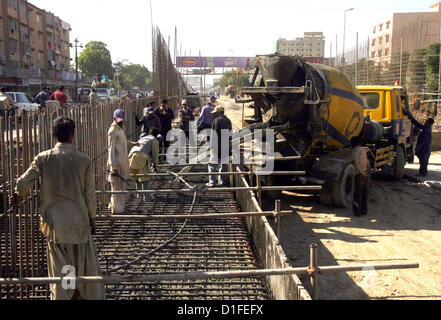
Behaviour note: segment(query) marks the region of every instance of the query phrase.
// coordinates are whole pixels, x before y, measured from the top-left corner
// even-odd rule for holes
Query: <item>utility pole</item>
[[[351,9],[346,9],[344,12],[344,27],[343,40],[343,44],[342,61],[343,66],[345,63],[345,45],[346,29],[346,13],[349,11],[351,11],[355,8],[349,8]]]
[[[439,71],[438,88],[438,95],[437,99],[438,101],[437,106],[437,110],[439,113],[440,102],[440,98],[441,98],[440,94],[441,90],[441,22],[440,24],[440,56]]]
[[[80,45],[78,45],[79,41],[77,38],[74,41],[75,45],[74,46],[70,45],[70,47],[74,47],[75,49],[75,70],[76,74],[75,81],[75,101],[77,104],[79,100],[78,97],[78,48],[83,48],[82,44]]]
[[[399,76],[400,85],[402,85],[402,72],[403,56],[403,38],[401,38],[400,51],[400,78]]]
[[[358,47],[358,31],[356,34],[356,46],[355,51],[356,49],[355,56],[355,86],[359,85],[358,84],[358,60],[359,56]]]
[[[339,67],[338,66],[338,36],[336,33],[336,45],[335,52],[336,50],[335,55],[336,53],[335,58],[335,68]]]

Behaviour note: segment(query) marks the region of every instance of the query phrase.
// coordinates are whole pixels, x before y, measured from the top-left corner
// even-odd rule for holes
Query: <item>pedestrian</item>
[[[184,131],[185,134],[187,139],[189,139],[190,123],[190,121],[194,121],[195,120],[193,112],[190,110],[186,101],[183,101],[182,106],[179,111],[180,125],[180,129]]]
[[[150,129],[155,128],[159,129],[160,132],[161,130],[161,123],[159,119],[155,114],[155,110],[151,105],[143,110],[143,118],[140,120],[137,115],[136,117],[135,115],[136,125],[139,126],[143,126],[141,137],[148,135],[150,133]],[[152,103],[149,104],[152,105]],[[154,106],[154,101],[153,104]]]
[[[16,208],[21,199],[40,179],[39,199],[41,223],[40,227],[47,240],[47,268],[49,277],[65,277],[67,267],[68,272],[74,272],[76,277],[91,276],[100,276],[100,269],[96,251],[92,236],[96,231],[96,207],[95,180],[93,165],[89,157],[77,150],[73,143],[75,131],[75,122],[67,117],[62,117],[55,120],[53,130],[53,135],[58,142],[53,149],[41,153],[36,157],[27,171],[18,179],[14,196],[10,199]],[[102,283],[76,283],[76,289],[66,289],[60,284],[50,284],[52,300],[99,300],[104,299],[104,287]]]
[[[429,160],[431,156],[432,134],[433,125],[435,120],[432,118],[427,119],[424,124],[419,123],[410,113],[409,118],[414,126],[421,130],[421,132],[419,135],[416,147],[415,154],[418,158],[420,162],[420,166],[419,173],[417,176],[422,177],[426,177],[428,173],[428,168]]]
[[[229,161],[230,153],[230,147],[232,124],[230,120],[225,115],[224,108],[219,106],[213,110],[212,114],[215,118],[212,127],[210,142],[211,152],[209,168],[209,173],[218,172],[226,172]],[[216,183],[216,176],[210,175],[207,187],[213,187]],[[217,180],[219,186],[224,186],[226,182],[226,177],[221,175]],[[228,136],[228,140],[224,138]]]
[[[354,195],[353,208],[354,215],[357,216],[368,215],[368,192],[370,176],[370,167],[367,155],[367,151],[364,147],[360,146],[360,142],[358,138],[355,138],[351,141],[354,148],[353,152],[354,164],[356,170]]]
[[[0,115],[4,115],[2,114],[6,111],[12,111],[14,110],[13,106],[15,103],[15,101],[7,94],[6,93],[6,88],[1,88],[0,91],[0,102],[3,106],[0,109]]]
[[[201,112],[201,115],[198,120],[197,125],[198,129],[198,133],[199,133],[205,129],[208,129],[213,128],[212,127],[214,120],[213,112],[215,108],[215,106],[217,99],[215,96],[212,96],[209,103],[205,106],[203,108]]]
[[[89,104],[94,105],[99,104],[100,101],[98,96],[96,92],[98,91],[94,88],[91,91],[91,92],[89,96]]]
[[[128,155],[128,144],[136,145],[138,143],[128,142],[124,129],[125,113],[123,110],[119,109],[114,112],[114,121],[108,131],[108,149],[109,153],[107,165],[109,173],[108,180],[112,191],[125,191],[129,183],[128,180],[130,177],[130,171]],[[109,209],[112,214],[119,214],[124,212],[125,209],[126,195],[119,195],[113,194],[109,204]]]
[[[175,117],[174,113],[172,109],[168,107],[168,101],[169,100],[165,99],[161,101],[161,106],[155,110],[155,115],[159,118],[161,125],[161,135],[163,140],[162,144],[163,148],[164,146],[167,150],[170,144],[167,140],[167,136],[168,132],[172,129],[172,122]]]
[[[50,100],[55,100],[59,102],[61,107],[63,107],[66,105],[67,101],[67,96],[64,92],[64,86],[60,86],[50,97]]]
[[[46,101],[50,100],[50,95],[51,97],[50,90],[48,87],[44,87],[42,91],[35,97],[35,101],[39,104],[40,104],[40,109],[42,109],[46,107]]]
[[[154,172],[158,172],[159,158],[159,141],[157,140],[160,130],[157,128],[151,128],[148,135],[142,138],[138,141],[139,145],[133,147],[129,154],[129,159],[131,174],[137,174],[146,175],[143,177],[138,177],[135,179],[138,191],[143,190],[149,190],[150,186],[150,179],[148,175]],[[154,196],[145,193],[142,198],[146,201],[150,201],[154,200]]]

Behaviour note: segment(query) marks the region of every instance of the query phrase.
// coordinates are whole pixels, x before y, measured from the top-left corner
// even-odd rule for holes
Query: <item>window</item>
[[[376,41],[375,37],[372,41],[372,46],[375,46]]]
[[[386,43],[389,43],[390,39],[390,35],[388,33],[385,38],[386,39]]]
[[[13,7],[15,9],[17,8],[16,1],[17,0],[8,0],[8,6]]]
[[[378,50],[378,57],[381,57],[382,55],[382,50]]]
[[[390,27],[390,21],[386,22],[386,29],[389,29]]]
[[[379,27],[379,31],[382,32],[383,28],[383,24],[380,24]]]
[[[17,26],[16,21],[11,19],[10,22],[10,32],[13,33],[17,30]]]
[[[39,22],[40,22],[40,15],[38,12],[36,15],[36,21]]]
[[[373,34],[377,33],[376,32],[376,26],[374,26],[373,29]]]
[[[379,93],[361,93],[363,104],[364,109],[369,109],[374,110],[379,109],[380,103],[380,97]]]
[[[387,56],[389,55],[389,49],[387,49],[389,48],[385,49],[384,55]]]
[[[382,45],[382,37],[379,37],[379,43],[378,41],[379,45]]]

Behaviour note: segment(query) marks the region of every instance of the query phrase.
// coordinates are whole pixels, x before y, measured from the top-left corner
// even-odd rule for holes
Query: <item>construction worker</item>
[[[91,91],[91,92],[89,96],[89,104],[94,105],[99,104],[100,101],[98,96],[96,92],[97,91],[94,87]]]
[[[213,110],[212,114],[215,119],[213,123],[210,140],[211,146],[211,152],[209,168],[210,173],[219,171],[221,173],[226,172],[229,161],[230,153],[230,145],[232,125],[231,121],[225,116],[224,107],[218,106]],[[207,187],[214,187],[216,183],[216,176],[210,175]],[[218,176],[218,186],[224,186],[226,182],[226,176]],[[225,138],[225,134],[227,134],[228,139]]]
[[[358,138],[355,138],[351,141],[354,148],[353,154],[354,162],[355,167],[357,172],[355,178],[355,185],[353,207],[354,215],[357,216],[368,215],[368,187],[370,174],[369,163],[367,155],[367,150],[361,146]]]
[[[185,134],[187,139],[189,139],[190,123],[190,121],[194,121],[194,117],[193,113],[188,107],[188,103],[184,100],[182,104],[182,109],[181,107],[179,111],[180,125],[180,129],[184,131]]]
[[[209,103],[205,106],[203,108],[201,112],[201,116],[199,118],[197,124],[198,129],[198,133],[205,129],[208,129],[213,128],[212,127],[214,120],[213,112],[215,108],[215,106],[217,99],[215,96],[212,96]]]
[[[161,101],[161,106],[155,110],[155,115],[159,118],[161,125],[161,135],[163,139],[163,147],[168,148],[170,144],[167,140],[167,136],[168,132],[172,129],[172,122],[175,117],[174,113],[172,109],[168,107],[168,101],[169,100],[165,99]]]
[[[64,86],[60,86],[50,97],[50,100],[55,100],[59,102],[61,107],[63,107],[66,105],[68,98],[67,100],[67,96],[64,92]]]
[[[136,125],[139,126],[143,126],[141,137],[148,135],[150,133],[150,129],[154,128],[158,128],[161,132],[161,123],[159,119],[155,114],[155,110],[152,106],[148,106],[150,107],[144,109],[143,112],[143,118],[140,120],[137,115],[136,117],[135,115]]]
[[[129,159],[131,174],[135,174],[147,175],[153,172],[158,172],[159,158],[159,141],[157,140],[160,130],[157,128],[151,128],[148,135],[142,138],[138,141],[139,145],[133,147],[129,154]],[[137,190],[148,190],[150,186],[150,180],[148,176],[136,178]],[[151,201],[155,197],[149,194],[145,194],[142,198],[146,201]],[[153,171],[151,170],[153,165]]]
[[[419,135],[416,147],[415,155],[417,156],[420,162],[420,166],[419,173],[417,176],[422,177],[426,177],[428,173],[428,168],[429,160],[431,155],[432,135],[432,130],[434,122],[434,119],[432,118],[427,119],[425,123],[422,124],[415,120],[415,118],[409,113],[408,115],[413,125],[422,131]]]
[[[108,182],[110,183],[112,191],[125,191],[129,183],[128,180],[130,177],[130,171],[128,155],[128,144],[136,145],[139,143],[128,142],[126,136],[124,129],[125,113],[123,110],[119,109],[114,112],[114,121],[108,131],[108,149],[109,153],[107,166],[109,171]],[[112,195],[109,205],[110,214],[119,214],[124,212],[125,209],[126,195]]]
[[[11,201],[16,208],[21,198],[31,189],[40,178],[39,202],[40,206],[41,230],[47,239],[47,264],[49,277],[65,277],[67,272],[77,277],[88,276],[100,276],[99,264],[92,236],[96,231],[96,208],[95,177],[91,160],[88,156],[78,151],[73,143],[75,131],[75,122],[66,117],[62,117],[55,120],[53,130],[53,135],[58,141],[54,148],[39,154],[34,160],[29,168],[17,181],[16,192]],[[50,284],[52,300],[99,300],[104,299],[104,287],[102,283],[77,283],[75,289],[65,288],[60,284]]]

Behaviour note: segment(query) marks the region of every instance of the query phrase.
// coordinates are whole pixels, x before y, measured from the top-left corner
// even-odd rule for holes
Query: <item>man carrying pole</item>
[[[96,202],[94,170],[90,158],[77,150],[73,143],[75,131],[75,122],[68,118],[62,117],[55,120],[53,134],[58,141],[54,148],[39,154],[34,160],[29,169],[17,180],[16,193],[11,199],[15,208],[22,198],[32,187],[37,180],[41,177],[41,183],[39,195],[41,224],[41,230],[47,239],[47,260],[49,277],[80,276],[100,276],[100,269],[94,244],[91,234],[96,232]],[[70,283],[66,289],[65,285],[55,284],[50,285],[51,291],[51,299],[56,300],[100,300],[104,298],[104,287],[102,283],[82,283],[74,284]]]

